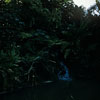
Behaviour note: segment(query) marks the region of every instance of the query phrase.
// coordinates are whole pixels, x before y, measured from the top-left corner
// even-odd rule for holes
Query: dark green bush
[[[100,44],[99,43],[99,24],[100,20],[99,16],[91,14],[95,9],[95,7],[90,9],[87,14],[85,14],[84,9],[81,7],[76,6],[72,1],[64,0],[55,0],[51,1],[41,0],[6,0],[6,2],[2,1],[0,1],[0,87],[1,91],[8,90],[12,90],[16,88],[25,86],[30,85],[32,86],[37,84],[42,81],[49,80],[56,80],[58,79],[57,75],[60,70],[63,70],[60,65],[60,62],[64,61],[63,62],[68,65],[68,67],[73,76],[79,77],[90,78],[94,77],[95,78],[99,78],[99,64],[100,66],[99,59],[100,61],[99,48]]]

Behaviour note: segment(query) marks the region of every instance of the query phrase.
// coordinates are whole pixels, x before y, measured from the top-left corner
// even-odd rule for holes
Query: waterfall
[[[60,80],[64,80],[71,81],[72,80],[69,75],[68,67],[62,62],[60,62],[60,66],[63,67],[63,72],[62,69],[60,72],[59,70],[58,76],[59,81]],[[63,74],[62,75],[62,73],[63,73]]]

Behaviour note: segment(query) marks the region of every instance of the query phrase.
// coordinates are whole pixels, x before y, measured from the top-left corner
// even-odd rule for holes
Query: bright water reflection
[[[62,62],[60,64],[62,68],[63,66],[64,71],[63,69],[64,73],[61,71],[58,73],[58,79],[60,80],[64,80],[71,81],[73,79],[70,78],[68,69],[66,65]],[[63,74],[62,75],[62,73],[63,73]]]

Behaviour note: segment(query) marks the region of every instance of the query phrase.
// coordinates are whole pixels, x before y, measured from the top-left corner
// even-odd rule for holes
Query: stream
[[[61,70],[58,74],[58,79],[60,80],[53,82],[46,82],[40,85],[33,87],[29,87],[20,89],[12,93],[8,93],[0,94],[0,100],[100,100],[100,82],[99,82],[92,80],[77,80],[73,79],[73,81],[70,77],[69,72],[67,66],[63,63],[62,62],[60,63],[62,67],[63,67],[65,71],[63,72],[65,72],[62,76],[61,72],[62,74]]]
[[[59,71],[58,75],[58,79],[61,80],[71,81],[72,80],[69,75],[69,71],[66,65],[62,62],[60,62],[60,66],[63,67],[64,73],[65,74],[61,74],[62,72],[63,71]]]

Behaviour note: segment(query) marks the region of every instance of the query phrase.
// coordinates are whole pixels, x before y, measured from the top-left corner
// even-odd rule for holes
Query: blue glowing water
[[[60,80],[64,80],[71,81],[73,79],[70,78],[68,69],[66,65],[62,62],[60,64],[62,68],[63,66],[64,72],[64,74],[60,74],[63,72],[61,70],[58,74],[58,79]]]

